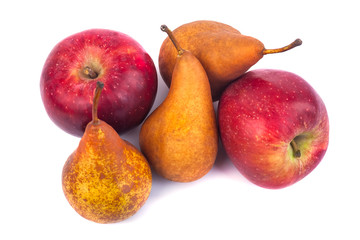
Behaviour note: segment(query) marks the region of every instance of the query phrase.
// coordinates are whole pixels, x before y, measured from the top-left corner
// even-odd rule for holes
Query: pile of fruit
[[[266,49],[258,39],[243,35],[237,30],[228,25],[212,21],[197,21],[180,26],[172,32],[164,24],[160,29],[168,34],[160,49],[159,58],[159,68],[162,78],[169,87],[168,95],[160,105],[148,116],[157,92],[157,73],[153,61],[140,44],[127,35],[115,31],[100,29],[89,30],[72,35],[56,45],[49,55],[43,68],[40,84],[42,98],[46,111],[53,122],[65,131],[81,138],[78,148],[70,155],[64,166],[62,176],[63,191],[71,206],[84,218],[100,223],[119,222],[135,214],[144,204],[150,195],[152,181],[151,169],[168,180],[180,182],[190,182],[202,178],[213,166],[218,152],[219,134],[226,153],[239,171],[254,184],[266,188],[284,188],[304,178],[319,164],[327,149],[329,138],[329,123],[325,105],[314,89],[303,79],[297,75],[286,71],[270,69],[248,70],[266,54],[283,52],[302,44],[299,39],[284,47],[277,49]],[[140,151],[130,143],[120,137],[125,132],[141,124],[139,139]],[[218,100],[218,115],[217,119],[213,104]]]

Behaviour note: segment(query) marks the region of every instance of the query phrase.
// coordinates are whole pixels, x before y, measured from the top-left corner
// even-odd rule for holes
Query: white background
[[[258,239],[360,239],[360,200],[359,105],[360,101],[359,76],[359,17],[357,1],[287,1],[226,1],[142,1],[62,1],[1,1],[0,6],[0,107],[1,117],[0,140],[0,239],[138,239],[142,238],[163,239]],[[70,207],[63,194],[61,186],[61,175],[63,164],[78,144],[79,138],[68,135],[53,124],[46,114],[40,96],[39,83],[42,67],[47,56],[56,43],[74,33],[91,28],[107,28],[126,33],[138,41],[152,57],[158,69],[159,47],[167,35],[159,30],[161,24],[166,24],[172,29],[191,21],[203,19],[214,20],[226,23],[238,29],[244,34],[258,38],[269,48],[281,47],[298,37],[303,40],[303,45],[286,53],[266,56],[252,68],[276,68],[293,72],[303,77],[316,89],[326,104],[330,120],[330,145],[322,162],[309,176],[292,186],[281,190],[267,190],[251,184],[237,171],[221,149],[214,167],[204,178],[192,183],[176,183],[165,180],[154,174],[152,191],[146,204],[130,219],[114,224],[99,224],[83,219]],[[161,103],[168,91],[159,75],[158,93],[153,109]],[[138,146],[139,127],[121,136]]]

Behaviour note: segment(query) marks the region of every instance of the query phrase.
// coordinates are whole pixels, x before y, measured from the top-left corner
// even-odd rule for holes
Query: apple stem
[[[96,87],[94,96],[93,100],[92,117],[92,122],[95,124],[99,122],[97,111],[98,109],[98,104],[101,92],[104,86],[104,83],[100,81],[98,81]]]
[[[293,140],[292,139],[291,143],[290,143],[294,153],[294,157],[296,158],[300,158],[301,157],[301,153],[299,148],[298,147],[297,143]]]
[[[173,43],[178,52],[178,55],[182,55],[184,51],[180,46],[178,42],[170,29],[165,25],[161,25],[160,29],[164,32],[166,32],[168,35],[170,39]]]
[[[85,76],[87,76],[92,79],[94,79],[98,77],[98,73],[96,72],[91,68],[87,66],[83,69],[83,74],[84,72]]]
[[[281,48],[273,49],[264,49],[263,51],[263,55],[277,53],[284,52],[301,45],[302,44],[302,40],[298,38],[299,39],[297,39],[288,45]]]

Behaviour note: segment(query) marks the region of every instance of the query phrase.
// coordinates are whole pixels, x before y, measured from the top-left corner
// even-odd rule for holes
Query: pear
[[[77,149],[73,152],[67,160],[63,168],[62,177],[62,185],[65,196],[72,207],[83,217],[89,220],[99,223],[107,223],[118,222],[127,219],[138,211],[143,205],[150,194],[152,182],[152,177],[149,165],[143,154],[127,141],[121,139],[117,132],[109,124],[97,118],[97,108],[101,91],[104,85],[98,81],[93,102],[93,120],[88,124]]]
[[[222,92],[228,84],[242,75],[252,66],[260,60],[264,55],[286,51],[302,44],[302,40],[298,39],[284,47],[276,49],[266,49],[263,43],[255,38],[241,34],[238,30],[228,25],[213,21],[195,21],[183,25],[174,30],[173,34],[176,38],[179,44],[185,49],[189,50],[202,64],[208,76],[210,82],[213,101],[218,100]],[[161,45],[159,56],[159,67],[160,73],[167,86],[170,86],[171,79],[177,56],[177,52],[173,47],[170,39],[168,36]]]
[[[149,116],[144,122],[141,128],[139,138],[140,148],[148,160],[153,169],[161,176],[169,180],[179,182],[190,182],[199,179],[208,173],[212,167],[216,158],[218,147],[218,132],[216,122],[215,110],[212,103],[210,85],[205,71],[201,64],[195,56],[188,51],[181,48],[177,43],[170,30],[164,24],[161,29],[169,35],[173,42],[178,53],[172,76],[172,81],[168,94],[164,100]]]

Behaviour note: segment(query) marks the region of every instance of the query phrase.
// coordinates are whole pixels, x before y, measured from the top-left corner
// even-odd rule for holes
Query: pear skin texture
[[[64,166],[62,176],[62,184],[64,193],[71,206],[83,217],[89,220],[99,223],[109,223],[118,222],[127,219],[138,211],[146,201],[150,193],[152,184],[152,177],[149,165],[142,153],[129,143],[121,139],[116,131],[109,125],[103,121],[99,121],[97,124],[89,123],[81,140],[78,147],[70,156]]]
[[[262,42],[250,36],[243,35],[237,30],[228,25],[222,23],[211,21],[197,21],[185,24],[175,29],[173,34],[181,47],[191,52],[202,64],[208,76],[210,82],[213,101],[218,100],[222,92],[229,83],[243,74],[263,57],[263,51],[265,48]],[[160,73],[167,86],[170,86],[171,79],[177,56],[177,52],[168,36],[161,45],[159,56],[159,67]]]
[[[200,62],[188,51],[184,51],[182,55],[177,58],[177,62],[174,70],[172,82],[167,97],[159,106],[145,121],[140,131],[139,142],[142,151],[155,171],[161,176],[169,180],[180,182],[190,182],[199,179],[208,173],[212,167],[216,158],[218,149],[218,133],[215,113],[211,97],[210,87],[207,76]]]

